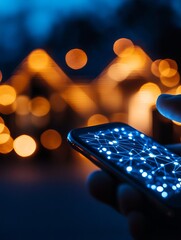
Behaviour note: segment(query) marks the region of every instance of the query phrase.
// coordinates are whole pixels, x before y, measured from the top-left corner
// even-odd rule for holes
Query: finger
[[[179,143],[177,144],[171,144],[166,146],[169,150],[179,155],[181,155],[181,144]]]
[[[126,215],[133,211],[141,211],[143,208],[143,197],[140,192],[133,188],[133,187],[126,183],[122,183],[118,188],[117,193],[117,199],[120,212]]]
[[[117,209],[116,198],[116,191],[118,183],[106,173],[103,171],[95,171],[89,176],[87,182],[88,188],[92,196],[96,198],[98,200],[102,202],[112,206],[113,208]]]
[[[158,97],[156,105],[158,110],[161,114],[167,118],[180,122],[181,122],[181,94],[177,95],[163,94]]]

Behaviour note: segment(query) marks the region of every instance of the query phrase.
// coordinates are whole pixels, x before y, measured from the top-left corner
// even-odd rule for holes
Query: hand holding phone
[[[72,130],[69,134],[68,139],[74,148],[87,157],[98,166],[107,171],[118,179],[122,180],[123,179],[137,189],[142,192],[157,205],[162,212],[169,216],[174,216],[181,213],[181,157],[171,152],[166,148],[142,133],[127,125],[122,123],[110,123],[96,126],[77,129]]]

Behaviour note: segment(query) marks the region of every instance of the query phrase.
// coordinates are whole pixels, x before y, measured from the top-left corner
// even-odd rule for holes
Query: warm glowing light
[[[124,63],[127,63],[131,71],[138,70],[140,70],[144,68],[146,61],[146,55],[144,51],[140,48],[135,46],[134,49],[134,51],[127,57],[122,59],[123,64]]]
[[[95,114],[89,118],[87,124],[89,126],[100,124],[107,123],[109,122],[109,119],[105,116],[101,114]]]
[[[154,75],[157,77],[160,77],[159,65],[161,61],[161,59],[157,59],[159,60],[156,60],[152,63],[151,67],[151,71],[153,74]]]
[[[150,102],[149,104],[148,100],[153,99],[149,97],[145,102],[144,96],[145,97],[147,96],[146,91],[144,93],[139,91],[131,97],[129,102],[128,119],[128,124],[141,131],[145,133],[146,134],[150,135],[152,131],[152,112]]]
[[[15,151],[18,155],[22,157],[26,157],[30,156],[35,152],[36,148],[36,144],[35,140],[31,137],[27,135],[21,135],[17,137],[14,141],[13,146]]]
[[[20,115],[27,115],[29,112],[29,107],[30,101],[29,97],[24,95],[21,95],[17,97],[16,102],[16,113]]]
[[[178,86],[176,90],[176,94],[181,94],[181,85],[179,86]]]
[[[168,87],[173,87],[177,85],[178,83],[179,85],[180,80],[180,76],[178,72],[172,77],[165,77],[161,75],[160,78],[162,84]]]
[[[3,144],[0,144],[0,153],[5,154],[7,154],[13,150],[13,141],[12,137],[9,136],[8,140]]]
[[[158,97],[161,93],[161,92],[160,88],[155,84],[150,82],[145,84],[140,88],[139,92],[141,100],[142,98],[141,102],[142,101],[151,105],[154,105],[155,104]]]
[[[87,63],[87,56],[85,52],[83,50],[79,49],[73,49],[71,50],[66,54],[65,59],[68,66],[73,69],[76,70],[83,68]]]
[[[181,126],[181,122],[179,122],[172,120],[173,123],[179,126]]]
[[[47,53],[44,50],[40,49],[36,49],[38,50],[34,50],[28,57],[28,67],[33,71],[38,72],[36,71],[41,71],[45,69],[49,66],[49,57]]]
[[[2,80],[3,75],[2,77],[2,71],[0,71],[0,83]]]
[[[4,144],[5,143],[9,140],[10,136],[9,134],[5,133],[1,133],[0,136],[0,144]]]
[[[119,62],[113,64],[109,67],[108,72],[108,76],[112,79],[119,82],[125,80],[128,76],[130,74],[130,70],[129,65]]]
[[[4,106],[7,106],[13,104],[16,99],[16,92],[14,88],[8,85],[1,85],[0,88],[0,104]]]
[[[51,129],[49,129],[47,130],[41,134],[40,141],[41,139],[41,144],[46,148],[50,150],[58,149],[57,148],[61,146],[62,140],[61,136],[58,131]]]
[[[30,110],[33,115],[37,117],[41,117],[47,115],[50,110],[50,104],[48,100],[46,98],[42,97],[35,97],[35,98],[31,100],[30,105]]]
[[[171,59],[163,59],[165,60],[161,60],[159,64],[159,71],[161,75],[161,76],[169,78],[171,78],[175,76],[177,72],[178,68],[176,61],[175,61]]]
[[[49,100],[50,102],[51,107],[53,111],[57,112],[61,112],[64,111],[67,105],[61,97],[60,94],[56,93],[55,93],[51,95]]]
[[[126,56],[131,54],[134,50],[134,46],[132,41],[129,39],[123,38],[119,38],[121,39],[116,40],[113,46],[113,50],[117,56],[122,57],[126,57]]]
[[[0,116],[0,133],[3,132],[3,131],[5,127],[4,121]]]
[[[94,102],[84,89],[83,87],[80,87],[76,85],[70,85],[63,93],[62,91],[61,96],[67,104],[71,106],[76,112],[84,116],[85,118],[85,115],[88,115],[94,112],[97,108],[96,104]]]
[[[108,76],[112,79],[119,82],[124,80],[131,74],[136,71],[145,70],[146,59],[146,55],[142,49],[138,47],[134,47],[133,51],[128,54],[130,55],[128,55],[123,58],[118,58],[113,64],[112,63],[108,69]]]
[[[7,127],[4,125],[2,130],[0,134],[0,144],[5,144],[7,141],[8,143],[8,141],[10,137],[10,132],[8,128],[9,127]]]

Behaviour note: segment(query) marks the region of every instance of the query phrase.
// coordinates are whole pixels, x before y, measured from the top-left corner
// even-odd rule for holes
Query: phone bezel
[[[127,182],[129,183],[148,196],[151,201],[155,202],[157,206],[161,208],[161,209],[165,214],[169,216],[173,216],[177,214],[179,212],[181,212],[181,192],[174,195],[169,198],[163,198],[150,189],[145,187],[145,185],[137,179],[126,173],[119,168],[119,170],[114,167],[115,166],[106,161],[102,158],[100,153],[93,149],[89,149],[89,148],[85,142],[79,137],[79,135],[90,132],[94,132],[106,129],[112,127],[110,128],[123,127],[128,127],[130,128],[141,133],[140,131],[124,123],[116,122],[112,123],[109,123],[93,126],[81,128],[74,129],[70,131],[67,138],[70,143],[74,149],[78,151],[90,160],[96,165],[102,169],[106,171],[115,177],[119,180],[123,179]],[[148,136],[146,137],[148,137],[158,144],[162,145],[156,141],[152,138]],[[167,151],[171,152],[169,149]]]

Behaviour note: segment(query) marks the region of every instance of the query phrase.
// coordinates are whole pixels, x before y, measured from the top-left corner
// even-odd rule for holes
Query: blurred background
[[[181,94],[180,76],[181,34],[181,2],[177,0],[160,0],[155,2],[146,0],[75,0],[60,1],[34,0],[30,2],[20,0],[0,1],[0,154],[0,180],[1,202],[0,206],[1,218],[0,238],[5,239],[87,239],[132,239],[129,233],[126,219],[118,214],[108,207],[100,204],[90,197],[85,186],[86,178],[96,167],[87,160],[71,149],[66,140],[67,132],[73,128],[117,121],[127,123],[153,137],[162,144],[174,142],[180,142],[181,128],[179,123],[170,121],[161,116],[155,108],[156,99],[162,93]]]

